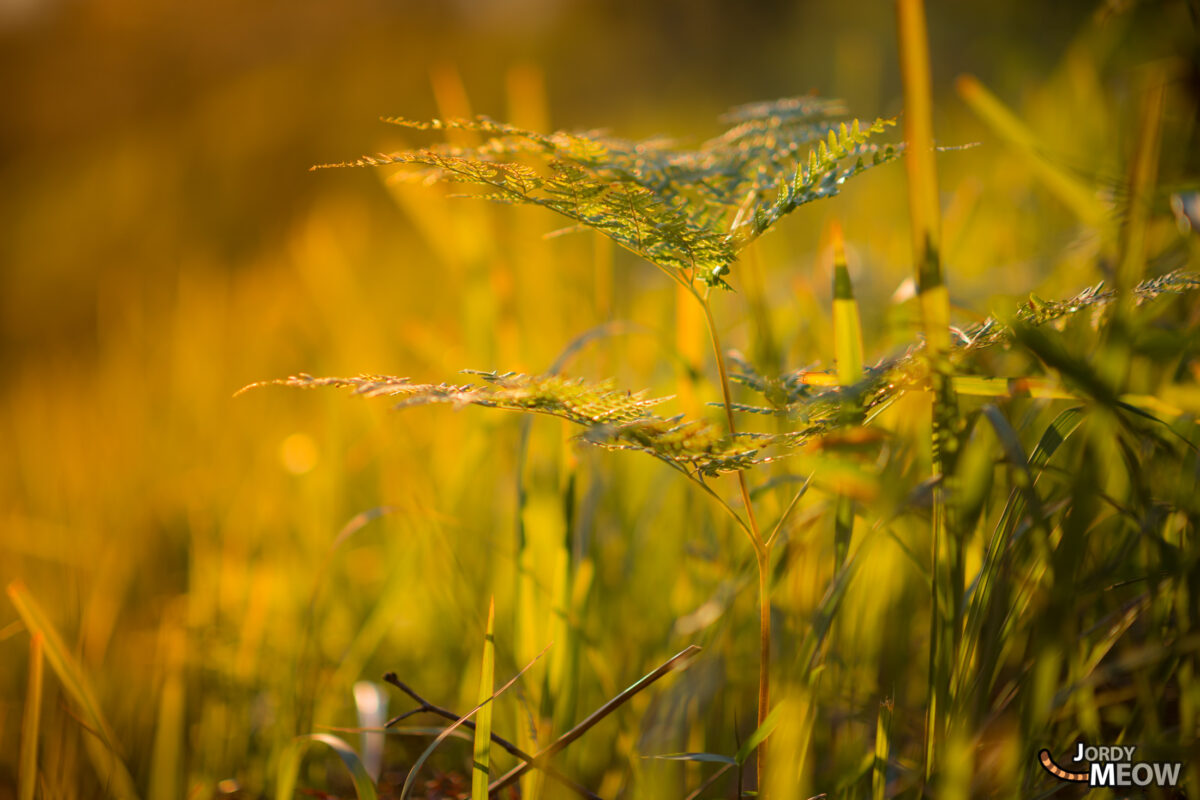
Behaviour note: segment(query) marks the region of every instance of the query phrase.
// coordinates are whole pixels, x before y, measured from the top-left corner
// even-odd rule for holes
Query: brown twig
[[[418,703],[419,707],[398,715],[387,722],[385,727],[393,727],[401,721],[418,713],[431,713],[453,722],[458,722],[462,717],[448,709],[432,704],[400,680],[395,673],[388,673],[382,678],[388,683],[398,688]],[[545,774],[588,800],[603,800],[586,787],[576,782],[549,765],[535,765]],[[512,755],[527,764],[532,764],[534,757],[502,737],[492,732],[491,740]],[[468,720],[461,723],[463,727],[474,730],[475,722]]]
[[[733,763],[727,763],[705,781],[695,790],[686,797],[685,800],[698,800],[699,796],[729,770],[735,766]]]

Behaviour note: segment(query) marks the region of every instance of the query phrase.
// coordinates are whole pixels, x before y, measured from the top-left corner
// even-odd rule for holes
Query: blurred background
[[[592,734],[574,769],[609,797],[643,768],[635,754],[706,746],[673,713],[746,724],[753,716],[754,602],[739,582],[748,555],[741,541],[663,467],[566,445],[558,422],[536,420],[523,463],[520,420],[481,410],[424,409],[397,415],[357,397],[267,389],[232,398],[246,383],[293,374],[391,373],[429,382],[460,381],[459,368],[544,371],[573,337],[609,319],[632,320],[647,331],[585,349],[567,372],[678,395],[681,357],[713,377],[705,343],[676,342],[674,291],[657,272],[585,234],[545,239],[560,223],[535,212],[445,199],[442,189],[387,184],[387,170],[307,168],[429,141],[378,121],[385,114],[419,119],[480,113],[539,129],[603,129],[627,138],[664,134],[694,145],[720,132],[719,115],[734,104],[811,92],[844,99],[864,119],[901,113],[892,3],[521,0],[158,3],[141,0],[0,0],[0,581],[21,580],[72,649],[108,717],[137,786],[151,796],[259,795],[290,737],[325,725],[356,725],[351,685],[393,670],[432,700],[464,710],[471,706],[488,594],[498,595],[499,679],[523,665],[512,643],[514,528],[561,530],[563,475],[573,474],[578,513],[573,558],[593,564],[572,622],[584,643],[574,693],[579,716],[692,640],[709,645],[687,697],[640,699]],[[939,142],[980,146],[940,156],[950,288],[967,321],[995,294],[1065,296],[1101,279],[1071,211],[967,107],[954,89],[959,74],[974,73],[1039,136],[1051,161],[1103,191],[1120,183],[1133,134],[1140,64],[1174,58],[1160,182],[1196,175],[1196,4],[1188,2],[928,2]],[[911,271],[902,166],[890,166],[857,179],[841,197],[803,210],[765,239],[717,309],[731,346],[745,349],[766,371],[830,363],[828,265],[820,250],[820,229],[833,216],[844,223],[873,361],[912,341],[892,295]],[[49,677],[43,707],[44,796],[91,797],[104,793],[71,703]],[[0,602],[0,798],[13,797],[29,638],[12,607]],[[903,575],[882,573],[874,583],[881,602],[912,603]],[[339,530],[364,510],[390,510],[331,551]],[[922,651],[920,632],[890,651],[897,662]],[[770,300],[767,330],[749,310],[747,296]],[[397,742],[388,761],[403,774],[407,742]],[[501,723],[519,728],[523,706],[515,700]],[[439,768],[462,770],[461,748]],[[518,512],[517,477],[531,497]],[[694,405],[715,395],[701,382]]]

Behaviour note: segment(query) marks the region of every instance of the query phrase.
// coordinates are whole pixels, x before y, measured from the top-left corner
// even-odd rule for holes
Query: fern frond
[[[483,197],[497,201],[541,206],[600,232],[659,267],[688,280],[706,278],[715,283],[736,257],[732,246],[704,206],[695,206],[665,191],[658,193],[633,176],[603,176],[604,171],[570,159],[550,159],[540,173],[526,164],[489,160],[494,150],[476,151],[445,147],[360,158],[356,165],[416,164],[426,167],[420,174],[428,180],[473,184],[489,190]],[[563,141],[577,142],[577,136]]]
[[[1034,326],[1058,323],[1065,318],[1086,310],[1102,310],[1117,298],[1116,290],[1108,289],[1101,283],[1085,289],[1074,297],[1061,301],[1046,301],[1032,294],[1029,301],[1020,306],[1014,316],[1016,322]],[[1177,294],[1200,289],[1200,275],[1183,271],[1173,271],[1158,277],[1141,281],[1132,291],[1135,303],[1143,304],[1165,294]],[[1009,341],[1012,337],[1012,329],[993,318],[989,318],[982,322],[959,332],[961,351],[973,351]]]
[[[724,118],[735,125],[695,150],[677,148],[664,137],[632,142],[595,132],[542,134],[485,118],[421,121],[385,117],[389,123],[424,131],[467,130],[490,138],[477,148],[442,144],[423,149],[363,157],[353,162],[322,166],[379,166],[395,164],[421,167],[412,175],[430,181],[472,184],[484,190],[483,197],[496,201],[541,206],[603,234],[681,280],[722,286],[738,250],[787,213],[806,203],[837,194],[844,182],[866,169],[898,158],[897,147],[868,144],[867,139],[894,122],[879,119],[867,127],[848,119],[841,103],[808,96],[738,107]]]
[[[887,127],[895,125],[895,121],[879,118],[864,131],[856,119],[848,126],[842,123],[809,151],[807,162],[796,165],[790,182],[767,182],[755,186],[753,191],[760,197],[774,191],[775,199],[756,202],[750,214],[736,221],[731,235],[743,246],[759,236],[783,217],[802,205],[837,195],[846,181],[871,168],[895,161],[902,154],[902,147],[895,145],[876,145],[867,141],[872,134],[883,132]]]
[[[807,439],[802,433],[729,435],[722,426],[703,420],[686,420],[682,416],[664,417],[653,414],[650,410],[671,398],[648,398],[647,393],[617,390],[612,381],[595,382],[552,375],[528,375],[515,373],[469,372],[482,380],[482,384],[416,384],[405,378],[371,375],[350,378],[330,377],[318,378],[305,374],[252,384],[238,393],[269,385],[303,388],[342,387],[366,397],[387,397],[397,399],[395,410],[435,404],[448,404],[457,407],[472,405],[555,416],[586,428],[578,439],[606,449],[642,451],[694,475],[710,475],[743,469],[778,458]],[[780,452],[765,453],[768,447]]]
[[[778,376],[762,376],[738,353],[731,353],[730,357],[737,370],[731,377],[764,397],[771,407],[743,406],[734,409],[755,413],[773,413],[795,416],[817,424],[807,431],[812,436],[826,428],[819,421],[830,417],[845,401],[846,393],[836,388],[836,379],[831,373],[802,369]],[[991,316],[976,325],[956,331],[956,341],[949,355],[961,357],[989,347],[1006,344],[1014,339],[1014,326],[1060,325],[1067,317],[1086,311],[1101,312],[1117,298],[1116,291],[1105,289],[1101,282],[1064,301],[1047,301],[1035,296],[1018,308],[1008,323]],[[849,389],[850,395],[859,398],[867,412],[877,410],[903,392],[925,384],[929,376],[922,355],[923,345],[917,345],[902,356],[866,369],[866,378]],[[1140,282],[1133,290],[1135,301],[1141,305],[1165,294],[1179,294],[1200,289],[1200,274],[1178,271]]]
[[[467,371],[485,381],[484,385],[469,384],[414,384],[408,378],[368,375],[351,378],[330,377],[318,378],[303,373],[289,378],[252,384],[240,391],[271,385],[300,388],[345,387],[362,396],[400,398],[394,407],[398,409],[435,404],[451,404],[459,407],[474,405],[547,414],[585,425],[626,423],[647,416],[647,410],[671,398],[646,399],[645,392],[634,393],[615,389],[612,381],[596,383],[556,376],[528,376],[523,374]]]
[[[810,95],[744,104],[731,109],[719,119],[735,125],[720,136],[706,143],[705,149],[742,148],[793,142],[803,139],[809,141],[824,136],[823,127],[847,116],[849,112],[841,101]]]
[[[235,393],[235,397],[254,389],[276,385],[300,388],[343,387],[353,389],[355,394],[367,397],[405,397],[422,394],[430,387],[411,383],[410,379],[378,375],[363,375],[353,378],[341,378],[333,377],[317,378],[304,372],[288,378],[255,382],[244,387]]]

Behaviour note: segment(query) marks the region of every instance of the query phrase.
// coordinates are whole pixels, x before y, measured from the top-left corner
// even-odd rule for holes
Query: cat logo
[[[1174,787],[1178,785],[1183,763],[1133,761],[1137,746],[1089,746],[1079,743],[1073,760],[1077,763],[1088,763],[1088,772],[1079,772],[1067,770],[1056,764],[1049,749],[1042,749],[1039,753],[1039,761],[1046,771],[1063,781],[1087,784],[1091,787],[1108,787],[1115,788],[1155,786],[1164,787]]]

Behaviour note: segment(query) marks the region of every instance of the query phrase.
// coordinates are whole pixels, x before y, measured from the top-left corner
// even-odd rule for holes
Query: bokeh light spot
[[[311,471],[316,465],[319,460],[319,454],[315,441],[307,434],[299,432],[290,435],[281,442],[279,453],[280,460],[284,468],[289,472],[295,475],[302,475]]]

